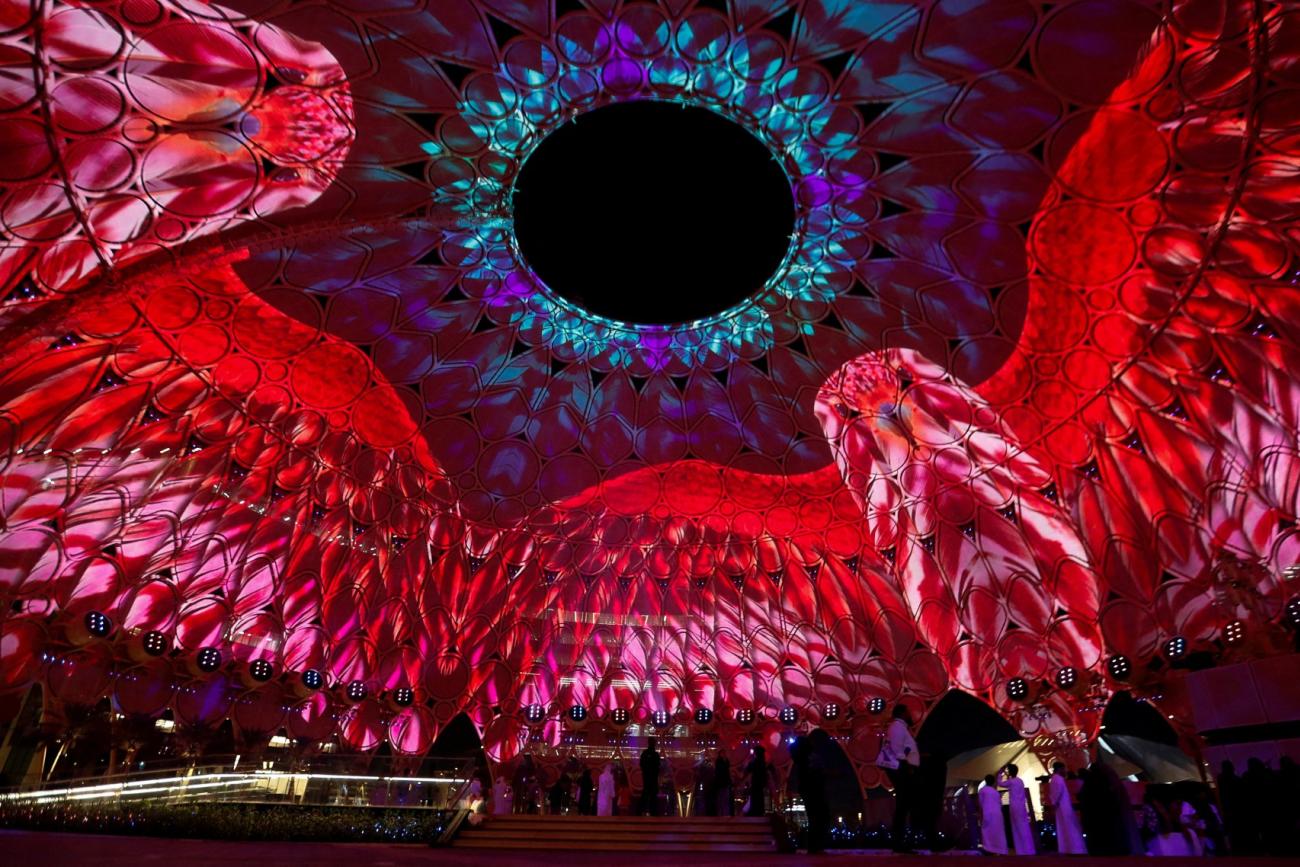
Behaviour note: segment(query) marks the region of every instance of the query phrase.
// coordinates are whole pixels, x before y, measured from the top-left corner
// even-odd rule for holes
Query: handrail
[[[117,801],[124,800],[176,802],[201,797],[207,800],[247,800],[247,795],[257,795],[257,802],[275,802],[302,805],[341,805],[386,807],[427,806],[441,809],[455,805],[465,792],[473,769],[462,760],[431,758],[435,764],[443,766],[428,776],[395,773],[392,767],[378,768],[379,773],[350,773],[330,761],[320,762],[310,767],[284,768],[239,766],[237,762],[209,762],[168,769],[158,768],[83,779],[47,781],[38,785],[0,790],[0,803],[23,803],[40,804],[67,801]]]
[[[475,759],[468,759],[459,769],[462,779],[453,796],[453,803],[459,803],[466,795],[468,790],[472,784],[476,777],[477,763]]]
[[[444,846],[450,844],[472,812],[472,808],[459,806],[463,801],[477,774],[477,758],[469,758],[461,768],[461,775],[464,779],[456,791],[451,803],[456,806],[456,811],[439,836],[434,845]]]
[[[37,784],[0,787],[0,799],[12,800],[19,796],[44,796],[57,791],[87,791],[115,786],[144,785],[158,781],[183,779],[196,776],[210,776],[229,772],[226,765],[205,764],[167,770],[161,769],[120,773],[102,776],[44,781]]]
[[[0,794],[39,791],[45,789],[109,783],[161,775],[174,776],[184,773],[215,772],[233,766],[233,753],[226,762],[226,757],[210,757],[199,763],[183,765],[161,761],[148,768],[119,771],[113,774],[104,774],[88,777],[48,780],[43,780],[33,784],[23,784],[0,787]]]
[[[467,808],[457,810],[436,841],[436,845],[443,846],[449,845],[454,838],[459,832],[461,827],[472,811]]]

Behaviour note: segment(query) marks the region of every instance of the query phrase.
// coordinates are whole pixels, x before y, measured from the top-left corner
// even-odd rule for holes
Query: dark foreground
[[[257,863],[264,867],[287,864],[315,867],[404,867],[408,865],[445,865],[449,867],[532,867],[544,859],[556,864],[555,854],[482,850],[432,849],[423,845],[290,842],[235,842],[0,830],[0,851],[6,864],[35,866],[49,864],[93,864],[99,867],[137,867],[142,864],[193,865],[241,865]],[[968,854],[905,856],[839,852],[823,856],[791,855],[754,856],[749,854],[705,853],[646,853],[635,856],[635,867],[678,867],[682,865],[721,865],[725,867],[792,867],[826,862],[841,867],[858,864],[884,867],[888,864],[938,862],[974,863]],[[1139,856],[1120,858],[1065,857],[1052,855],[1029,858],[1004,857],[995,860],[1044,867],[1125,867],[1170,865],[1191,862],[1209,867],[1297,863],[1283,859],[1230,858],[1210,859],[1154,859]],[[561,858],[566,867],[610,867],[610,852],[565,852]]]

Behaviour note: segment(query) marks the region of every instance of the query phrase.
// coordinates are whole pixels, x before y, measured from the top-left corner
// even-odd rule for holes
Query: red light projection
[[[207,14],[153,1],[123,6],[116,16],[104,7],[84,3],[12,4],[3,120],[6,158],[3,180],[10,185],[0,206],[7,238],[0,269],[10,280],[28,270],[51,290],[76,286],[94,277],[97,268],[118,266],[206,234],[222,231],[315,201],[334,179],[354,136],[353,110],[342,68],[324,47],[295,38],[272,25],[246,22],[219,6],[205,7]]]
[[[514,756],[532,732],[556,744],[572,706],[630,723],[712,708],[719,738],[770,725],[782,708],[849,733],[848,753],[871,783],[877,699],[927,706],[952,687],[984,696],[1031,735],[1096,727],[1086,689],[1106,690],[1105,659],[1120,654],[1140,670],[1172,635],[1206,648],[1230,621],[1271,622],[1288,602],[1281,573],[1300,560],[1297,235],[1300,12],[1269,2],[997,2],[801,3],[728,2],[726,14],[687,3],[590,4],[557,18],[550,2],[442,2],[360,11],[344,5],[127,2],[5,5],[0,82],[0,273],[1,687],[44,682],[53,702],[86,706],[108,695],[129,716],[171,711],[184,730],[201,734],[231,716],[241,737],[340,738],[348,749],[423,753],[454,714],[468,713],[494,759]],[[801,208],[828,207],[840,223],[820,244],[844,283],[786,298],[751,354],[714,352],[695,366],[621,364],[612,330],[534,338],[527,314],[493,305],[495,254],[474,245],[504,228],[453,203],[500,190],[519,168],[494,150],[515,122],[590,78],[594,102],[644,97],[657,60],[711,63],[716,50],[749,88],[766,50],[786,106],[826,105],[858,132],[801,157],[831,180],[797,190]],[[74,638],[68,627],[97,610],[116,627],[109,639]],[[1043,688],[1032,715],[999,688],[1016,676]],[[127,645],[157,632],[179,655],[133,654]],[[255,659],[274,666],[268,683],[238,676]],[[202,648],[221,652],[214,672],[193,667]],[[306,670],[322,671],[325,690],[302,685]],[[499,107],[490,135],[475,124]]]

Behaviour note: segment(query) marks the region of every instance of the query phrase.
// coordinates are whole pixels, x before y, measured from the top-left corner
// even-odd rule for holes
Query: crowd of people
[[[1054,828],[1057,851],[1063,854],[1182,856],[1225,855],[1300,855],[1300,812],[1295,808],[1293,794],[1300,785],[1300,766],[1285,756],[1275,771],[1258,758],[1249,760],[1247,772],[1238,777],[1231,763],[1225,761],[1217,782],[1217,792],[1197,781],[1162,784],[1125,781],[1105,761],[1094,761],[1078,774],[1070,774],[1059,761],[1047,781],[1045,802]],[[989,775],[977,792],[980,849],[989,854],[1034,854],[1037,848],[1033,827],[1033,811],[1015,765],[1009,765],[996,777]]]
[[[1284,757],[1276,770],[1253,758],[1240,776],[1228,761],[1217,778],[1217,791],[1199,782],[1164,784],[1125,782],[1108,763],[1095,756],[1089,766],[1073,773],[1058,761],[1048,776],[1028,780],[1016,764],[1008,764],[973,790],[960,791],[974,844],[987,854],[1036,854],[1045,842],[1061,854],[1191,856],[1233,854],[1296,855],[1300,816],[1290,797],[1300,789],[1300,765]],[[775,775],[762,746],[754,747],[751,758],[736,776],[726,752],[696,759],[689,797],[676,789],[679,781],[651,737],[638,759],[641,787],[636,793],[623,765],[607,762],[598,773],[573,761],[545,791],[531,755],[522,756],[510,781],[497,775],[488,794],[477,780],[469,792],[486,813],[572,813],[597,816],[638,815],[766,816],[780,798],[770,789]],[[890,781],[894,803],[889,839],[896,851],[909,852],[913,843],[935,849],[937,819],[944,799],[942,761],[936,787],[912,732],[912,720],[906,707],[897,707],[887,728],[876,762]],[[798,797],[807,824],[803,839],[809,852],[821,852],[831,843],[832,818],[823,763],[810,737],[800,735],[790,743],[791,768],[782,790]],[[1038,796],[1048,833],[1043,835],[1035,819],[1030,787],[1039,783]]]
[[[1188,856],[1235,854],[1300,855],[1300,811],[1293,805],[1294,793],[1300,789],[1300,768],[1290,757],[1283,757],[1276,772],[1260,759],[1250,759],[1246,773],[1238,777],[1230,762],[1225,762],[1215,790],[1203,783],[1191,781],[1165,785],[1123,781],[1112,766],[1095,754],[1087,767],[1073,774],[1059,761],[1044,782],[1045,817],[1050,817],[1056,851],[1062,854]],[[987,775],[974,794],[967,812],[971,827],[979,828],[977,843],[986,854],[1036,854],[1039,848],[1029,788],[1016,764],[1008,764],[996,775]],[[909,840],[933,840],[933,827],[919,808],[924,800],[918,782],[923,762],[911,732],[912,720],[905,706],[896,708],[876,762],[890,779],[896,803],[890,837],[896,851],[911,851]]]
[[[657,815],[685,809],[697,815],[716,816],[737,815],[736,797],[737,791],[747,796],[738,813],[745,815],[763,815],[767,813],[769,767],[763,747],[757,746],[750,761],[743,769],[743,778],[739,787],[734,784],[730,760],[722,750],[718,752],[715,760],[701,759],[694,767],[693,802],[689,805],[671,805],[665,809],[660,792],[661,780],[667,775],[662,773],[662,758],[658,752],[656,739],[650,737],[647,748],[640,754],[639,765],[643,786],[642,791],[641,812],[646,815]]]
[[[1237,854],[1300,855],[1300,809],[1296,805],[1297,794],[1300,790],[1300,765],[1289,756],[1282,756],[1276,770],[1259,758],[1248,759],[1244,773],[1238,775],[1231,761],[1223,761],[1217,780],[1218,795],[1223,811],[1223,825],[1231,850]]]
[[[485,795],[481,781],[472,781],[469,792],[477,795],[485,813],[564,814],[604,816],[692,814],[718,816],[767,814],[772,797],[768,789],[770,767],[762,746],[755,747],[751,761],[743,768],[741,781],[734,781],[731,762],[722,750],[713,761],[704,758],[694,766],[695,782],[690,803],[682,803],[674,787],[663,783],[673,775],[653,737],[639,756],[640,787],[636,794],[623,764],[606,763],[598,774],[572,761],[550,786],[544,786],[532,756],[522,756],[510,781],[498,774]],[[737,805],[737,795],[744,795],[744,803]]]

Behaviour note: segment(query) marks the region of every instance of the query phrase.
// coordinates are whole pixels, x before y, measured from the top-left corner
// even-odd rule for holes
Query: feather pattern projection
[[[1220,564],[1243,560],[1259,566],[1254,594],[1266,617],[1276,616],[1286,598],[1280,575],[1300,559],[1300,539],[1295,534],[1297,455],[1297,304],[1295,253],[1286,231],[1297,217],[1294,180],[1300,157],[1287,133],[1298,116],[1264,91],[1268,76],[1291,76],[1285,41],[1296,23],[1270,5],[1232,2],[1208,16],[1209,4],[1178,4],[1168,25],[1153,32],[1132,72],[1073,135],[1057,172],[1058,189],[1034,218],[1028,251],[1036,260],[1022,340],[1006,366],[976,388],[985,399],[1008,410],[1014,439],[1047,466],[1109,594],[1099,617],[1110,651],[1141,657],[1154,653],[1163,635],[1209,640],[1245,609],[1217,602]],[[1245,31],[1249,52],[1229,59],[1213,47]],[[1152,118],[1126,109],[1140,99],[1161,107]],[[1163,78],[1171,63],[1180,70],[1180,80]]]
[[[36,18],[0,40],[10,56],[3,103],[19,108],[0,119],[9,167],[0,177],[9,182],[0,198],[7,233],[0,251],[0,280],[10,281],[32,271],[46,287],[67,291],[127,263],[198,238],[254,225],[317,200],[334,181],[356,136],[355,117],[348,83],[337,59],[319,43],[300,39],[271,24],[255,22],[221,6],[160,1],[144,16],[114,17],[80,0],[30,4]],[[36,62],[43,49],[54,63]]]
[[[0,2],[0,630],[0,689],[44,683],[51,708],[93,707],[105,697],[134,720],[168,711],[198,741],[229,717],[249,744],[282,727],[294,738],[419,757],[457,713],[469,715],[494,760],[563,740],[570,705],[590,706],[594,733],[617,707],[639,723],[713,707],[722,744],[779,736],[778,707],[840,732],[864,786],[879,784],[875,706],[903,700],[920,712],[956,687],[990,702],[1029,734],[1096,731],[1076,691],[1048,689],[1046,721],[1004,695],[1008,677],[1046,680],[1061,666],[1105,692],[1102,656],[1123,652],[1141,672],[1170,635],[1212,652],[1226,621],[1274,622],[1293,590],[1278,576],[1300,560],[1300,311],[1298,254],[1300,9],[1268,0],[851,3],[833,0],[625,3],[266,4],[266,20],[208,3]],[[791,179],[798,219],[790,254],[766,291],[725,315],[669,328],[622,328],[555,301],[516,254],[503,212],[514,174],[537,140],[575,114],[634,98],[678,101],[722,112],[766,143]],[[107,613],[124,637],[157,629],[182,655],[137,665],[111,641],[72,646],[63,629],[91,610]],[[318,668],[329,687],[303,698],[276,682],[248,688],[231,671],[257,658],[286,674]],[[183,661],[206,645],[222,648],[227,667],[200,678]],[[410,686],[419,700],[399,710],[382,695]],[[368,697],[351,703],[337,687],[356,680]]]
[[[893,350],[854,359],[834,374],[817,394],[817,413],[847,485],[863,509],[870,543],[893,558],[896,574],[922,636],[937,653],[953,662],[953,677],[962,684],[987,683],[989,672],[1000,666],[1014,677],[1024,672],[1026,649],[1019,628],[1049,639],[1040,651],[1053,666],[1092,667],[1100,657],[1101,643],[1095,624],[1101,588],[1083,543],[1063,507],[1042,492],[1053,484],[1049,470],[1019,447],[994,408],[944,370],[912,350]]]

